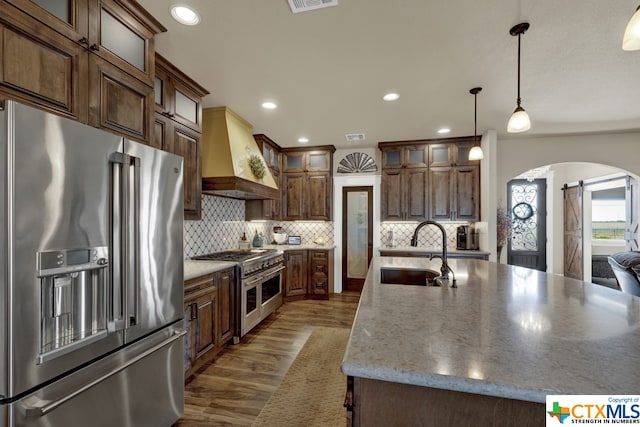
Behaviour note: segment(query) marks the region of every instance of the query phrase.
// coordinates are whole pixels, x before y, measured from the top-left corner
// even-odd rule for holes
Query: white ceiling
[[[211,92],[204,100],[205,107],[226,105],[254,125],[254,133],[264,133],[283,147],[296,146],[298,137],[308,136],[310,145],[332,144],[341,149],[374,146],[380,141],[438,138],[437,129],[446,125],[453,130],[447,137],[473,135],[473,97],[468,90],[475,86],[484,87],[478,96],[478,134],[494,128],[501,139],[548,135],[640,131],[640,51],[626,52],[621,49],[622,36],[627,23],[638,4],[638,0],[481,0],[338,0],[338,6],[293,15],[286,0],[179,0],[198,9],[203,21],[196,27],[181,26],[170,17],[169,7],[175,0],[138,0],[141,4],[169,30],[156,37],[156,50]],[[506,133],[506,123],[516,104],[517,38],[509,34],[510,27],[525,20],[532,26],[522,37],[521,103],[532,119],[531,131],[516,136]],[[346,142],[345,133],[365,133],[365,142]],[[391,103],[381,100],[386,91],[398,91],[401,99]],[[260,106],[265,99],[278,103],[279,109],[269,112]]]

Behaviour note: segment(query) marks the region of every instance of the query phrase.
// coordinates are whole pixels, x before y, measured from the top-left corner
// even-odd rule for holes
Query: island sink
[[[388,284],[407,285],[422,286],[433,285],[440,286],[436,284],[434,279],[441,276],[440,272],[432,270],[406,269],[395,268],[380,268],[380,282],[383,284]]]

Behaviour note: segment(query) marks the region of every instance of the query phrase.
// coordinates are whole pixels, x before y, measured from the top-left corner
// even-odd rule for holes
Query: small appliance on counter
[[[282,227],[278,226],[274,226],[273,228],[272,239],[272,244],[282,244],[286,243],[287,239],[287,234],[282,231]]]
[[[479,249],[478,236],[476,232],[474,227],[470,225],[463,225],[457,227],[456,240],[456,250],[475,250]]]

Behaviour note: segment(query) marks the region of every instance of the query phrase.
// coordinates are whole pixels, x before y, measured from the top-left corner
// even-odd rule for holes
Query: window
[[[608,190],[594,191],[592,194],[592,240],[624,240],[625,223],[626,217],[624,188],[615,188]]]

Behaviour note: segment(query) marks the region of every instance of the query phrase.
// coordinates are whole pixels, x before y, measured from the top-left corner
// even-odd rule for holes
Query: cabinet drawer
[[[312,260],[327,260],[328,258],[328,252],[326,251],[310,251]]]
[[[214,273],[212,273],[207,275],[198,277],[185,281],[184,286],[184,296],[185,302],[194,300],[207,293],[212,291],[216,289],[216,285],[214,279]]]

